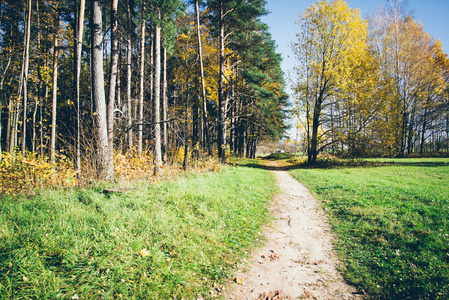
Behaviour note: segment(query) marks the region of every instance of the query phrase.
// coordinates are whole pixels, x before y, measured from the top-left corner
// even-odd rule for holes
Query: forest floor
[[[256,250],[247,264],[241,267],[232,284],[223,295],[225,299],[261,299],[265,300],[286,299],[367,299],[363,292],[357,291],[356,288],[346,283],[338,268],[340,262],[333,250],[333,237],[324,211],[317,200],[312,196],[306,187],[289,175],[287,171],[278,166],[275,161],[270,161],[267,166],[275,173],[281,193],[277,195],[271,205],[270,210],[275,219],[271,226],[266,229],[267,242],[263,248]]]

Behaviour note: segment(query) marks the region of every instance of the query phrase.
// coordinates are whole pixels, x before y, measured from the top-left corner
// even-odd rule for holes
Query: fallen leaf
[[[150,255],[149,251],[145,248],[139,251],[139,255],[143,257],[148,256]]]

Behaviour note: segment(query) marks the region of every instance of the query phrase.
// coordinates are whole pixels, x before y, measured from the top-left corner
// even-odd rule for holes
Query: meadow
[[[168,180],[158,183],[139,183],[121,193],[104,191],[112,186],[99,184],[88,188],[43,189],[32,195],[0,195],[0,299],[186,299],[211,298],[217,295],[224,283],[232,279],[232,275],[250,250],[263,242],[261,227],[270,220],[267,208],[272,197],[277,191],[274,177],[268,171],[238,167],[224,167],[223,171],[181,176],[174,180]]]
[[[135,181],[130,187],[119,192],[112,192],[108,189],[124,187],[116,184],[96,183],[90,187],[42,188],[29,193],[0,196],[0,299],[191,299],[220,297],[220,292],[233,277],[239,266],[253,249],[263,244],[262,227],[270,223],[268,208],[271,199],[278,191],[274,177],[258,160],[235,160],[232,166],[225,166],[219,171],[197,174],[183,174],[164,181]],[[278,154],[268,157],[276,160],[297,179],[308,187],[321,202],[328,215],[335,237],[334,246],[341,260],[340,269],[347,280],[374,299],[449,299],[449,158],[348,160],[320,159],[315,167],[301,163],[289,154]]]
[[[312,168],[298,164],[290,174],[308,187],[322,203],[329,216],[336,237],[335,247],[342,261],[340,268],[346,279],[368,294],[374,299],[449,299],[449,158],[427,158],[423,159],[383,159],[340,161],[321,161],[320,167]]]

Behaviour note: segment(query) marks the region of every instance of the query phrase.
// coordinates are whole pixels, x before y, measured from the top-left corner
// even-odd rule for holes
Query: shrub
[[[0,192],[8,194],[18,193],[23,191],[32,192],[37,189],[49,187],[68,187],[76,185],[76,174],[71,161],[65,155],[57,154],[57,160],[53,165],[47,157],[41,157],[34,153],[26,153],[24,157],[20,152],[7,153],[5,152],[1,154],[0,169]]]

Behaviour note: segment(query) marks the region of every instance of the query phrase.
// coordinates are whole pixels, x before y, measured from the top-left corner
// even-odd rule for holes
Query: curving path
[[[310,193],[306,187],[290,176],[287,172],[272,166],[282,193],[273,200],[271,210],[276,219],[272,227],[268,228],[266,233],[268,241],[266,245],[255,253],[248,266],[248,271],[237,273],[235,281],[224,295],[224,299],[321,299],[325,300],[340,299],[365,299],[364,295],[356,291],[354,287],[347,284],[337,269],[339,262],[332,248],[332,235],[324,212],[317,201]]]

